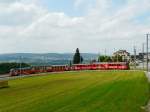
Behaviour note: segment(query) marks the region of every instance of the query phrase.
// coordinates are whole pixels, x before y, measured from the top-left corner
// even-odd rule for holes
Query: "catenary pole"
[[[142,45],[142,57],[143,69],[144,71],[144,53],[145,55],[144,50],[144,42]]]
[[[136,69],[136,47],[134,45],[134,69]]]
[[[149,45],[148,39],[149,41],[149,34],[146,34],[146,39],[147,51],[147,56],[146,63],[147,73],[149,71],[149,67],[148,69],[149,63],[148,64],[149,58],[148,60],[149,55],[148,57],[149,54],[148,51],[149,53],[148,47],[149,49],[148,43]]]
[[[22,74],[21,71],[22,72],[21,68],[22,70],[22,57],[20,56],[20,75],[22,75]]]

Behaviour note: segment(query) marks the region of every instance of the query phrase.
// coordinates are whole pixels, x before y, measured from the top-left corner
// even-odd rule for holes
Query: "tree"
[[[82,56],[80,56],[80,62],[81,64],[84,60]]]
[[[110,56],[105,56],[105,58],[104,62],[112,62],[112,60]]]
[[[98,62],[104,62],[105,58],[105,56],[99,56],[98,58]]]
[[[112,62],[112,60],[110,56],[99,56],[98,61],[99,62]]]
[[[76,52],[73,58],[73,64],[78,64],[83,62],[83,58],[84,57],[80,56],[79,47],[78,49],[77,47]]]
[[[113,62],[123,62],[123,57],[119,55],[115,55],[117,56],[112,57]]]

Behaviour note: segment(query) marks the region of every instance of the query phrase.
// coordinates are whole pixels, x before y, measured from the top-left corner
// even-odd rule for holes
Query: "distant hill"
[[[33,65],[55,65],[68,64],[70,61],[71,60],[73,59],[73,55],[75,54],[71,53],[47,53],[43,54],[33,53],[15,53],[11,54],[0,54],[0,63],[5,62],[20,62],[29,63]],[[84,60],[83,64],[84,63],[89,63],[91,60],[96,59],[97,59],[98,55],[97,54],[89,53],[82,53],[81,55],[83,56]]]

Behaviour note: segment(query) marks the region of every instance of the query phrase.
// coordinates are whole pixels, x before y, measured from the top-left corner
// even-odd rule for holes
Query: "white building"
[[[130,53],[125,50],[118,50],[120,51],[115,51],[117,52],[113,53],[113,56],[118,56],[118,55],[122,57],[124,61],[125,60],[129,61],[130,59]]]

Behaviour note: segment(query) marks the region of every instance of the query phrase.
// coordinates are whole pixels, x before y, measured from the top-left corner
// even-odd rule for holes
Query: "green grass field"
[[[111,71],[106,72],[94,71],[86,71],[84,72],[75,72],[55,74],[44,76],[31,77],[19,79],[11,80],[9,82],[9,88],[0,89],[0,112],[141,112],[141,106],[143,106],[147,103],[149,96],[149,85],[145,76],[143,72],[127,71],[117,71],[119,72]]]

